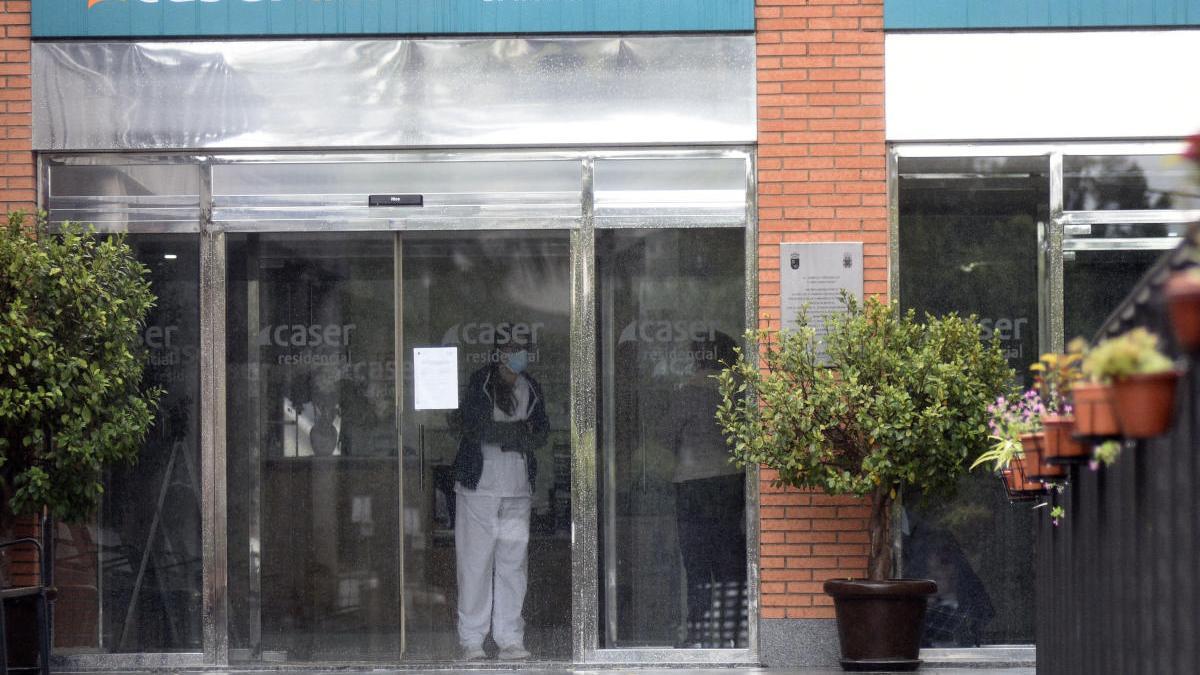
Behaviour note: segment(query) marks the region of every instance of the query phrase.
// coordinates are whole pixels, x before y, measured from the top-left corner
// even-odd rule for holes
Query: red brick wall
[[[0,15],[0,29],[4,35],[0,39],[0,208],[5,213],[14,210],[32,212],[35,207],[35,165],[31,149],[32,129],[30,73],[30,0],[9,0],[3,2],[3,11]]]
[[[5,213],[11,210],[33,211],[35,204],[35,168],[31,149],[32,127],[30,73],[30,1],[3,1],[3,11],[0,15],[0,208]],[[7,559],[10,582],[16,585],[34,582],[37,577],[37,557],[34,548],[10,549]],[[30,518],[19,521],[8,534],[14,537],[39,537],[36,519]],[[0,225],[7,220],[0,218]]]
[[[883,0],[757,0],[759,167],[759,303],[765,325],[779,327],[779,243],[809,241],[864,241],[866,293],[887,294],[887,249],[886,162],[883,107]],[[772,472],[763,471],[761,505],[761,584],[763,618],[833,618],[832,604],[820,586],[828,577],[865,576],[868,508],[855,499],[771,488]]]

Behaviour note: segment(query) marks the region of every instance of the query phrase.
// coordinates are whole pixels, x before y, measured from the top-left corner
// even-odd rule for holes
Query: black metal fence
[[[1147,441],[1125,442],[1115,464],[1094,471],[1086,465],[1070,467],[1069,484],[1050,499],[1066,511],[1057,527],[1046,513],[1038,521],[1036,553],[1037,579],[1037,670],[1039,674],[1191,675],[1200,673],[1200,456],[1200,366],[1180,357],[1187,370],[1179,384],[1173,429],[1165,436]],[[1112,335],[1140,325],[1171,341],[1161,286],[1172,271],[1186,265],[1198,235],[1194,225],[1187,244],[1162,258],[1105,324],[1100,335]]]

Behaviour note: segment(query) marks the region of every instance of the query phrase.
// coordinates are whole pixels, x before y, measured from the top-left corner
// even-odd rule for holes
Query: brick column
[[[779,243],[809,241],[864,241],[865,292],[887,295],[888,239],[883,91],[883,0],[757,0],[758,139],[760,308],[763,326],[780,327]],[[861,500],[772,488],[773,472],[763,471],[761,490],[761,608],[764,658],[771,665],[836,662],[832,600],[822,592],[822,581],[832,577],[865,576],[868,509]],[[813,644],[785,655],[770,644],[774,633],[785,626],[809,626],[794,638],[833,644]]]
[[[3,11],[0,15],[0,29],[4,35],[0,39],[0,135],[0,208],[6,213],[13,210],[34,211],[36,201],[35,165],[32,152],[32,113],[30,75],[30,0],[8,0],[3,3]]]

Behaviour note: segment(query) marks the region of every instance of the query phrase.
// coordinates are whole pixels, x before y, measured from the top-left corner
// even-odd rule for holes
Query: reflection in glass
[[[1181,161],[1177,155],[1112,155],[1074,156],[1068,155],[1063,158],[1064,209],[1068,211],[1103,210],[1194,209],[1200,208],[1200,193],[1197,189],[1187,162]]]
[[[1164,252],[1160,249],[1125,249],[1115,246],[1064,252],[1064,329],[1067,336],[1081,336],[1090,340],[1103,324],[1105,320],[1125,298],[1145,273]]]
[[[571,658],[570,373],[570,254],[567,233],[459,233],[404,236],[403,245],[404,443],[405,595],[407,658],[418,660],[446,660],[487,655],[492,657],[564,660]],[[414,349],[455,348],[459,406],[455,409],[416,409],[414,382]]]
[[[55,579],[57,587],[55,641],[58,648],[124,652],[200,651],[201,645],[201,555],[199,445],[199,243],[197,235],[129,235],[126,240],[149,271],[149,280],[157,301],[146,320],[141,339],[149,355],[143,383],[165,390],[156,419],[135,464],[111,467],[104,474],[105,495],[95,525],[58,525]]]
[[[399,547],[399,467],[395,436],[393,270],[391,234],[343,234],[333,235],[235,235],[228,241],[227,330],[227,460],[231,658],[276,661],[394,659],[400,656]]]
[[[744,512],[744,474],[729,463],[727,448],[713,417],[718,399],[713,375],[728,358],[744,328],[744,234],[738,229],[711,230],[604,231],[598,234],[598,305],[600,386],[601,518],[603,646],[745,647],[746,643],[746,554]]]
[[[1045,157],[901,158],[899,169],[899,298],[902,306],[920,312],[978,314],[987,338],[998,337],[1012,367],[1021,374],[1037,359],[1038,323],[1037,223],[1046,219],[1048,199],[1048,161]],[[903,575],[935,579],[940,587],[928,610],[924,637],[926,646],[968,646],[1033,642],[1032,551],[1033,514],[1026,509],[1011,508],[996,478],[978,470],[960,480],[958,497],[942,503],[923,502],[918,494],[905,495],[906,510],[901,522]]]

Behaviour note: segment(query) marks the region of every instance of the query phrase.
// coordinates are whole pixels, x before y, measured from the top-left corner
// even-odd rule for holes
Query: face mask
[[[503,363],[513,372],[518,374],[524,371],[528,365],[529,355],[527,350],[522,350],[515,352],[502,355]]]

